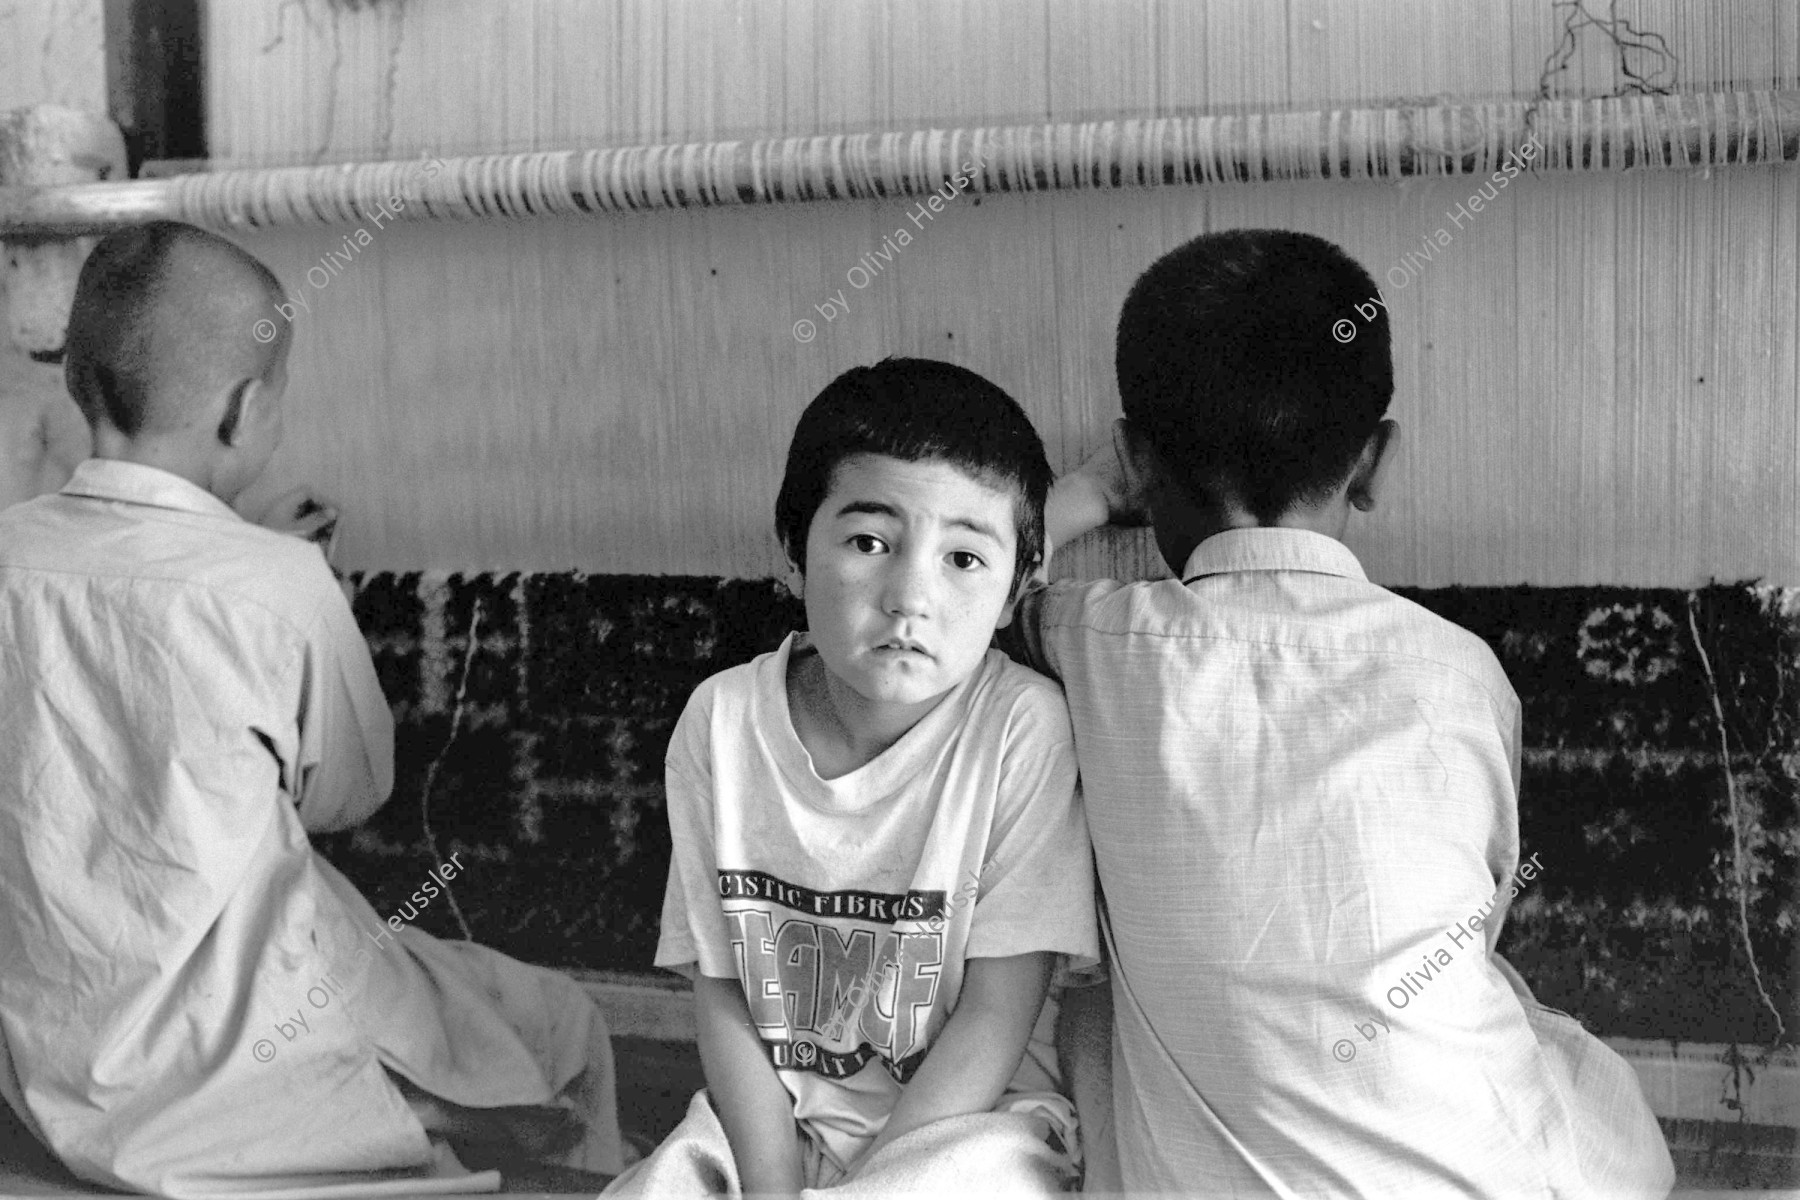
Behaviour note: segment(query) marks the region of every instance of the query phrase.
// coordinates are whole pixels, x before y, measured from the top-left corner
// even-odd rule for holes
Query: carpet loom
[[[893,353],[945,357],[985,373],[1027,406],[1059,467],[1076,463],[1119,408],[1111,377],[1112,322],[1131,278],[1162,251],[1203,230],[1262,224],[1307,230],[1341,243],[1383,284],[1393,317],[1401,456],[1380,507],[1351,537],[1369,573],[1489,640],[1527,705],[1522,842],[1548,869],[1516,904],[1504,947],[1538,991],[1604,1035],[1757,1044],[1796,1027],[1800,833],[1800,278],[1800,29],[1782,4],[1625,3],[1631,40],[1576,24],[1570,6],[1515,0],[1484,5],[1025,0],[888,4],[249,0],[207,6],[209,171],[0,204],[0,227],[75,227],[173,213],[230,231],[281,275],[296,327],[287,447],[257,501],[304,480],[343,505],[342,561],[401,730],[396,799],[371,822],[322,846],[386,910],[432,854],[464,849],[463,928],[443,909],[420,923],[559,967],[646,969],[668,856],[658,765],[670,725],[697,681],[773,645],[795,621],[769,519],[787,435],[804,403],[840,370]],[[1144,538],[1114,533],[1072,547],[1059,572],[1128,578],[1162,574]],[[1485,209],[1464,209],[1483,179],[1533,142],[1543,150]],[[967,160],[975,180],[921,220],[914,208]]]

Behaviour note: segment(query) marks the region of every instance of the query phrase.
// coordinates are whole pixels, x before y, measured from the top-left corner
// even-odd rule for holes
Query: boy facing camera
[[[1117,372],[1125,416],[1110,448],[1056,485],[1047,514],[1055,546],[1100,523],[1149,524],[1175,580],[1145,583],[1061,583],[1027,594],[1016,627],[1023,655],[1065,685],[1107,917],[1112,1003],[1070,1014],[1077,1036],[1070,1071],[1086,1129],[1111,1092],[1117,1177],[1089,1179],[1090,1189],[1218,1195],[1663,1196],[1674,1181],[1668,1152],[1629,1067],[1567,1016],[1541,1006],[1495,950],[1519,865],[1520,706],[1495,657],[1480,639],[1369,582],[1342,540],[1352,513],[1371,509],[1396,442],[1387,315],[1381,311],[1346,345],[1331,329],[1375,288],[1364,270],[1332,244],[1298,232],[1239,230],[1196,238],[1153,264],[1133,286],[1118,321]]]
[[[1097,952],[1090,852],[1081,816],[1067,715],[1054,685],[988,648],[1022,581],[1042,558],[1042,503],[1051,478],[1040,442],[1017,403],[982,377],[944,362],[892,359],[840,375],[804,411],[794,435],[775,512],[809,626],[757,660],[714,676],[696,689],[671,739],[666,775],[673,855],[656,962],[693,977],[706,1090],[696,1096],[681,1127],[609,1194],[796,1194],[807,1188],[983,1194],[1060,1192],[1075,1142],[1071,1104],[1059,1094],[1046,993],[1058,957],[1088,966]]]
[[[0,1097],[32,1135],[83,1181],[165,1195],[350,1194],[419,1189],[494,1190],[500,1179],[471,1165],[598,1186],[621,1167],[609,1042],[599,1014],[574,982],[467,943],[450,945],[381,917],[308,843],[307,834],[354,827],[386,801],[392,781],[392,720],[350,609],[317,545],[244,522],[229,505],[260,476],[282,438],[288,333],[265,343],[251,333],[282,293],[272,272],[237,246],[195,227],[158,221],[102,239],[79,276],[68,332],[66,381],[92,429],[94,453],[61,490],[0,512],[0,985]]]

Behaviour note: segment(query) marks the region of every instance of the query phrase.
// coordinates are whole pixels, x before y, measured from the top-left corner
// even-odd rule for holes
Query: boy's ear
[[[247,378],[237,382],[227,393],[223,411],[216,432],[217,440],[226,447],[235,448],[240,444],[245,434],[249,406],[254,402],[257,380]]]
[[[1115,424],[1115,449],[1126,477],[1121,481],[1128,495],[1124,498],[1129,502],[1135,502],[1138,507],[1147,509],[1149,495],[1167,476],[1166,467],[1150,439],[1139,426],[1122,417]]]
[[[996,630],[1003,629],[1012,623],[1013,617],[1020,598],[1036,577],[1035,573],[1017,581],[1011,589],[1001,609],[994,626]]]
[[[1121,460],[1135,467],[1150,466],[1154,459],[1154,449],[1140,427],[1129,418],[1121,416],[1114,421],[1113,431],[1115,448]]]
[[[805,577],[803,572],[790,553],[787,564],[788,568],[785,579],[785,583],[789,591],[796,599],[804,600]]]
[[[1362,512],[1370,511],[1376,504],[1386,465],[1392,461],[1398,440],[1398,425],[1392,419],[1383,419],[1366,443],[1348,485],[1347,496],[1353,507]]]

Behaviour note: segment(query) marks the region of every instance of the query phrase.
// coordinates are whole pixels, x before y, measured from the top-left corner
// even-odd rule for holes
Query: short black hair
[[[1013,584],[1014,592],[1043,558],[1044,504],[1053,477],[1040,438],[1019,404],[1001,388],[967,368],[936,360],[890,357],[872,366],[857,366],[834,378],[805,409],[794,432],[775,511],[777,532],[787,553],[804,573],[806,542],[812,519],[827,495],[838,465],[852,456],[875,453],[906,461],[943,460],[995,488],[1014,490],[1017,534]]]
[[[1308,234],[1282,230],[1240,229],[1199,236],[1161,257],[1136,280],[1121,310],[1116,339],[1116,370],[1125,417],[1149,439],[1170,472],[1195,498],[1230,499],[1263,521],[1273,521],[1298,503],[1317,503],[1344,481],[1388,408],[1394,388],[1387,309],[1372,302],[1378,293],[1367,271],[1335,244]]]
[[[98,242],[80,270],[67,330],[64,370],[68,390],[91,424],[102,419],[128,437],[180,420],[182,408],[207,386],[242,378],[268,378],[284,355],[290,334],[286,323],[265,318],[282,294],[278,280],[265,264],[223,237],[189,224],[160,220],[112,232]]]

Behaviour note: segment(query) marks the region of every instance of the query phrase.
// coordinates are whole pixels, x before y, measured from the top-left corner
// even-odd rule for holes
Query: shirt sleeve
[[[1092,852],[1080,799],[1073,743],[1066,706],[1055,690],[1039,686],[1023,693],[1011,716],[1004,740],[1001,781],[987,860],[984,864],[965,957],[1005,957],[1037,951],[1059,952],[1068,956],[1067,967],[1078,971],[1098,961]]]
[[[1095,986],[1109,982],[1111,955],[1108,942],[1109,934],[1103,890],[1098,882],[1097,867],[1094,874],[1095,908],[1097,935],[1097,958],[1093,963],[1083,963],[1080,959],[1067,955],[1060,955],[1052,979],[1052,992],[1057,995],[1065,988]]]
[[[1046,657],[1042,638],[1044,601],[1050,588],[1044,581],[1034,579],[1029,582],[1015,603],[1011,620],[996,632],[995,644],[1013,660],[1054,678],[1058,678]]]
[[[1028,584],[1015,603],[1011,621],[996,632],[995,644],[1012,659],[1059,682],[1064,682],[1064,656],[1069,653],[1069,639],[1080,631],[1083,607],[1121,586],[1111,581],[1060,580],[1048,583],[1035,579]]]
[[[1511,695],[1502,715],[1502,735],[1507,745],[1509,769],[1515,798],[1520,789],[1522,778],[1522,738],[1521,707],[1515,695]]]
[[[1495,771],[1496,813],[1489,849],[1489,857],[1494,877],[1499,881],[1495,905],[1485,923],[1488,949],[1492,951],[1496,948],[1513,900],[1520,890],[1515,876],[1521,851],[1518,833],[1518,798],[1521,779],[1522,737],[1520,704],[1510,688],[1494,706],[1499,738],[1505,750],[1507,775],[1502,779]]]
[[[697,973],[716,978],[738,978],[738,971],[716,886],[717,856],[713,816],[715,801],[710,745],[710,706],[705,687],[689,700],[672,736],[665,764],[666,809],[671,834],[671,862],[665,893],[655,966],[670,968],[692,979]]]
[[[284,780],[293,792],[303,827],[310,832],[329,832],[353,827],[366,819],[387,801],[393,785],[393,717],[376,675],[366,642],[343,595],[320,558],[322,597],[317,616],[305,641],[298,758],[293,777]]]

